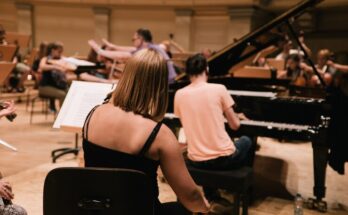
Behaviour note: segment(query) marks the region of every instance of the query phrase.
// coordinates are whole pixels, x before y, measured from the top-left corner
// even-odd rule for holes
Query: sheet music
[[[73,81],[68,93],[64,101],[63,105],[53,126],[53,128],[59,128],[62,126],[66,126],[82,128],[85,120],[88,114],[93,107],[97,105],[102,104],[108,93],[109,93],[116,87],[114,84],[98,83],[91,82]]]
[[[74,65],[77,66],[95,66],[95,63],[94,63],[87,61],[78,59],[71,57],[65,57],[61,59],[63,60],[63,61]]]

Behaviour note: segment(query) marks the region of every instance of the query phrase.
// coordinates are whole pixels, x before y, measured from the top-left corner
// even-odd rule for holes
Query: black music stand
[[[68,148],[68,147],[56,149],[51,152],[52,162],[55,163],[57,159],[67,154],[74,154],[76,158],[77,154],[78,155],[80,148],[78,145],[78,141],[79,137],[78,138],[78,133],[75,133],[75,147],[73,148]]]

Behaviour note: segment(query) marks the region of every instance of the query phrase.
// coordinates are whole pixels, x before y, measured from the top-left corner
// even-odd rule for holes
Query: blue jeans
[[[245,136],[241,136],[234,144],[237,150],[232,154],[228,156],[219,157],[214,159],[199,162],[188,160],[189,165],[197,168],[209,170],[229,170],[238,168],[244,166],[250,162],[252,153],[251,153],[250,149],[252,145],[252,141],[249,137]],[[210,201],[219,199],[220,197],[216,189],[206,188],[208,187],[203,187],[206,198]]]

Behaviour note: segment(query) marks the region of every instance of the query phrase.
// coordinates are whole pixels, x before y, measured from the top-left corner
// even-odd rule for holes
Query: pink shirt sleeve
[[[225,86],[222,86],[221,94],[221,98],[223,111],[225,111],[227,109],[232,107],[235,103],[232,97]]]

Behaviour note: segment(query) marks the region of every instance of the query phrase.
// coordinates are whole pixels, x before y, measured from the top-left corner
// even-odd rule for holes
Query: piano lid
[[[234,43],[227,46],[208,59],[209,68],[209,72],[211,76],[219,76],[228,74],[229,70],[237,64],[248,59],[268,47],[275,44],[284,37],[283,29],[286,25],[288,21],[299,16],[304,13],[307,8],[313,7],[324,0],[304,0],[292,8],[276,18],[270,22],[262,26],[256,30],[246,35]]]

